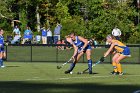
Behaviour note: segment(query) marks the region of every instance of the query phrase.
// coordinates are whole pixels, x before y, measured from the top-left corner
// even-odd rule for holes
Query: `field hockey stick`
[[[94,65],[93,63],[92,67],[95,66],[101,62],[103,62],[105,58],[106,57],[101,57],[100,60],[98,60]],[[88,68],[86,69],[81,72],[77,72],[77,74],[82,74],[86,72],[86,71],[90,69]]]
[[[92,67],[95,66],[101,62],[104,62],[99,60],[97,62],[92,65]]]
[[[68,61],[62,64],[61,66],[57,66],[57,70],[58,69],[64,68],[62,67],[64,66],[68,63],[73,60],[72,56]]]

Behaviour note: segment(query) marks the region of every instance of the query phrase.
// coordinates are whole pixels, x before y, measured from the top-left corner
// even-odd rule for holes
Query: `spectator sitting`
[[[33,36],[32,32],[28,26],[24,33],[22,44],[26,43],[30,44],[28,43],[31,43],[32,37]]]
[[[89,44],[93,47],[91,48],[97,48],[98,43],[95,39],[95,37],[93,37],[93,38],[89,40]]]
[[[11,44],[19,43],[20,41],[20,37],[21,37],[19,28],[17,27],[19,26],[15,26],[14,30],[13,30],[12,34],[14,34],[14,38],[11,42]]]
[[[7,40],[6,41],[10,44],[13,39],[13,36],[11,35],[7,35]]]
[[[36,35],[35,39],[35,43],[38,44],[41,42],[41,36],[40,35]]]
[[[14,36],[15,36],[19,35],[20,37],[20,31],[18,27],[19,26],[15,26],[15,27],[12,34],[14,34]]]
[[[95,48],[97,48],[98,43],[95,39],[94,37],[93,42],[94,49]]]
[[[20,43],[20,36],[19,35],[15,35],[14,39],[11,41],[11,45],[12,44]]]
[[[58,40],[58,42],[56,44],[65,44],[64,40]],[[60,46],[58,45],[57,48],[61,50],[64,50],[64,46]]]

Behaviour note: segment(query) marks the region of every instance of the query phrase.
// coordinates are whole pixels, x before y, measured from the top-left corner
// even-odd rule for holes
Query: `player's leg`
[[[23,38],[22,44],[26,43],[25,42],[25,38]]]
[[[65,70],[65,74],[67,74],[71,72],[74,68],[76,64],[79,60],[80,58],[83,54],[83,52],[80,53],[76,55],[78,56],[76,56],[74,61],[71,63],[70,67],[66,72]]]
[[[126,58],[127,58],[127,56],[121,55],[116,59],[117,69],[118,73],[119,71],[119,75],[120,75],[124,74],[122,72],[122,65],[121,67],[120,61]]]
[[[44,42],[43,43],[44,40],[43,35],[42,37],[42,45]]]
[[[47,44],[47,37],[45,35],[44,39],[44,43]]]
[[[70,68],[72,68],[70,70],[72,71],[76,64],[80,59],[81,57],[84,53],[85,52],[82,52],[76,55],[78,56],[76,57],[74,62],[72,63]]]
[[[92,66],[91,53],[91,49],[87,49],[86,51],[86,55],[88,62],[89,74],[92,74]]]
[[[3,54],[1,50],[0,53],[0,67],[1,67],[5,66],[3,64],[3,59],[2,58]]]
[[[4,51],[4,46],[1,46],[0,51],[0,67],[4,67],[3,62],[3,57],[6,57],[6,54],[2,54],[6,51]]]
[[[7,52],[3,51],[2,56],[3,59],[6,59],[6,53]]]
[[[44,37],[45,36],[42,36],[42,44],[45,44],[44,40],[45,42]]]
[[[113,74],[117,74],[118,70],[117,72],[117,66],[116,62],[117,58],[121,55],[118,53],[117,53],[113,56],[112,60],[113,72],[110,73]]]

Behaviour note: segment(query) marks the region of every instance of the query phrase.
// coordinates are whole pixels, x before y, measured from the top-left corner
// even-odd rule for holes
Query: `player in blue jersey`
[[[4,33],[3,29],[0,29],[0,66],[1,68],[5,67],[3,64],[3,58],[7,56],[6,55],[4,49],[4,40],[3,33]]]
[[[86,55],[88,62],[89,74],[92,74],[92,67],[91,52],[91,47],[88,42],[88,40],[80,36],[76,36],[75,33],[71,33],[69,36],[69,40],[67,40],[68,42],[72,44],[74,49],[74,53],[72,57],[74,60],[75,58],[74,62],[72,62],[70,67],[66,72],[65,70],[65,74],[67,74],[71,72],[74,68],[76,64],[80,58],[85,52],[86,54]]]

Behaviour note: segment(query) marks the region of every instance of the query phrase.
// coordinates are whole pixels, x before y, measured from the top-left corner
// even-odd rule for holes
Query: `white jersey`
[[[52,36],[52,33],[49,29],[47,32],[47,36]]]

